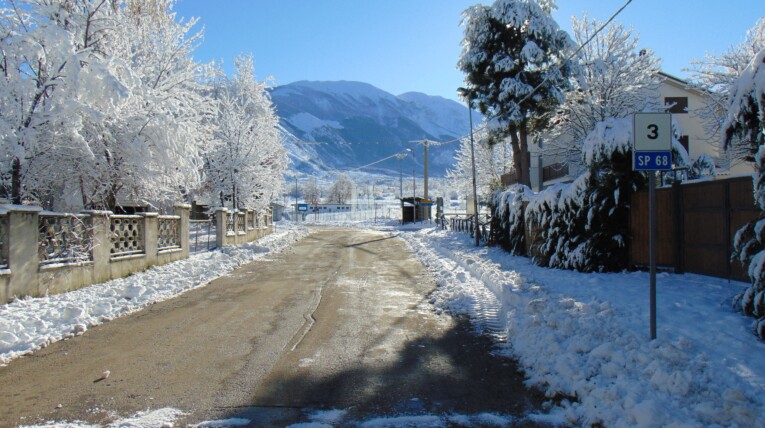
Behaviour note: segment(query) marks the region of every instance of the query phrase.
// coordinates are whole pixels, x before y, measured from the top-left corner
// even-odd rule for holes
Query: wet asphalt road
[[[513,361],[492,355],[492,339],[473,334],[468,321],[437,313],[427,299],[435,284],[401,239],[387,233],[342,229],[317,229],[292,248],[265,261],[252,262],[200,289],[89,330],[84,335],[55,344],[0,369],[0,427],[62,420],[107,423],[116,415],[124,417],[143,410],[173,407],[188,413],[180,425],[209,420],[239,417],[253,420],[251,426],[280,426],[306,421],[312,410],[347,409],[346,420],[358,421],[377,416],[408,414],[474,414],[489,412],[520,417],[540,406],[542,395],[525,387]],[[107,380],[94,382],[105,369],[112,373]]]

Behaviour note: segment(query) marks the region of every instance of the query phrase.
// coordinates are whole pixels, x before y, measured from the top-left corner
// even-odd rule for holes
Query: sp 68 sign
[[[633,122],[633,170],[639,171],[672,170],[671,145],[672,138],[671,127],[671,115],[667,113],[639,113],[634,115]]]
[[[671,169],[671,152],[665,151],[643,151],[639,152],[635,152],[634,167],[635,170],[666,170]]]

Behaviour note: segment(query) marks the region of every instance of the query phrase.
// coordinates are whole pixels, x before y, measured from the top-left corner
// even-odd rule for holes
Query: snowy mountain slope
[[[296,164],[298,169],[306,171],[319,166],[337,169],[350,169],[370,163],[404,150],[412,145],[411,141],[426,139],[437,141],[451,140],[466,135],[469,131],[467,108],[452,100],[413,92],[395,96],[366,83],[345,81],[329,82],[300,81],[275,88],[270,93],[284,130],[295,137],[293,159],[301,159]],[[459,144],[452,144],[431,151],[430,162],[430,173],[435,176],[443,175],[453,162],[454,152]],[[383,172],[397,172],[399,167],[395,160],[378,165],[377,170]],[[422,153],[419,149],[414,156],[418,164],[422,164]],[[480,123],[481,117],[475,113],[474,123]],[[311,162],[304,161],[308,153],[311,157]],[[310,145],[299,141],[320,143]]]

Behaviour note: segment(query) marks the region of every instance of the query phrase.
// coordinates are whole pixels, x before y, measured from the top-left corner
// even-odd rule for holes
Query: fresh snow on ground
[[[439,230],[426,224],[404,226],[366,222],[344,222],[344,226],[376,229],[402,236],[440,285],[430,298],[438,309],[473,317],[477,329],[499,337],[498,351],[518,360],[528,377],[528,383],[543,389],[552,400],[549,414],[525,415],[525,420],[565,426],[586,426],[599,423],[605,426],[676,427],[728,426],[765,427],[765,345],[751,333],[751,320],[731,310],[731,298],[747,284],[697,275],[658,274],[658,340],[649,340],[647,272],[588,274],[537,267],[526,258],[512,256],[498,248],[476,247],[467,235]],[[11,338],[15,347],[2,350],[5,361],[57,339],[75,334],[83,328],[136,310],[145,305],[205,284],[210,280],[246,262],[283,248],[306,234],[305,228],[281,225],[277,233],[250,245],[197,255],[190,259],[76,292],[37,299],[26,299],[0,307],[0,345]],[[483,426],[505,426],[523,422],[501,414],[390,415],[363,421],[349,421],[345,410],[306,412],[307,421],[293,428],[344,426],[380,427]],[[170,426],[183,414],[181,410],[161,409],[113,422],[110,426]],[[205,421],[199,427],[234,426],[247,420]],[[50,428],[91,427],[76,423],[50,423]]]
[[[471,315],[487,330],[505,339],[500,351],[519,360],[528,377],[528,383],[539,387],[551,397],[566,397],[552,413],[561,416],[561,423],[586,426],[599,422],[608,427],[631,426],[668,426],[683,427],[720,426],[765,427],[765,344],[752,334],[750,320],[731,310],[731,298],[746,287],[743,283],[696,275],[679,275],[663,273],[658,276],[658,339],[649,340],[648,292],[649,276],[644,272],[589,274],[537,267],[527,258],[512,256],[498,248],[474,247],[469,236],[432,229],[423,229],[402,234],[417,256],[435,276],[440,286],[433,296],[435,304],[454,313]]]
[[[85,332],[88,328],[137,311],[149,305],[175,297],[187,291],[207,285],[212,280],[235,269],[245,263],[264,258],[287,247],[307,234],[307,230],[301,226],[296,227],[280,225],[275,232],[254,242],[235,247],[229,246],[213,251],[193,255],[186,259],[157,267],[122,278],[70,292],[37,298],[26,298],[4,305],[0,305],[0,365],[6,365],[13,359],[46,346],[53,342]]]

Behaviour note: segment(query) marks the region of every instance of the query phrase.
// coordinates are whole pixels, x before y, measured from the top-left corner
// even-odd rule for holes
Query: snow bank
[[[137,311],[151,304],[175,297],[187,291],[207,285],[212,280],[246,263],[262,258],[266,255],[280,251],[306,235],[307,231],[304,227],[280,225],[274,233],[251,243],[236,247],[224,247],[214,251],[193,255],[187,259],[160,266],[119,279],[81,289],[76,291],[38,298],[25,298],[0,307],[0,365],[5,365],[15,358],[34,351],[62,339],[84,333],[88,328]]]
[[[159,410],[140,412],[131,417],[115,421],[105,426],[108,428],[162,428],[173,427],[178,418],[186,414],[179,410],[171,408],[157,409]],[[75,422],[60,422],[56,423],[52,422],[43,425],[25,426],[19,428],[98,428],[102,425],[93,425],[77,421]]]
[[[502,350],[520,361],[531,383],[562,402],[552,413],[562,417],[571,425],[602,424],[606,426],[765,426],[765,403],[761,392],[765,389],[765,345],[749,332],[749,321],[730,309],[730,298],[745,288],[746,284],[695,275],[660,274],[658,281],[658,340],[649,340],[648,299],[648,273],[587,274],[536,267],[529,259],[512,256],[497,248],[472,247],[468,236],[432,229],[402,234],[420,260],[432,271],[440,285],[432,297],[437,305],[457,313],[470,314],[481,326],[508,340]]]

